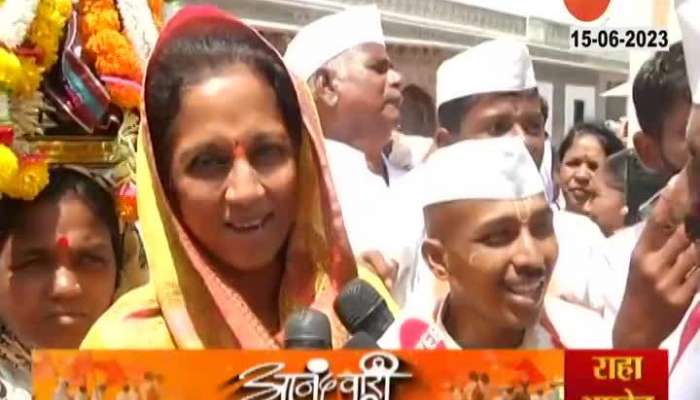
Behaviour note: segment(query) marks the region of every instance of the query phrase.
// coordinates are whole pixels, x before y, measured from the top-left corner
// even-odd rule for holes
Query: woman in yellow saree
[[[144,105],[137,163],[138,208],[145,249],[151,273],[150,283],[124,295],[91,329],[81,348],[141,349],[210,348],[279,349],[283,325],[289,313],[306,306],[325,312],[331,319],[334,347],[340,346],[347,335],[333,313],[332,302],[343,285],[357,276],[357,268],[349,247],[322,146],[320,125],[310,97],[303,84],[289,76],[278,53],[258,33],[235,18],[209,6],[189,6],[180,11],[163,30],[148,65],[144,85]]]

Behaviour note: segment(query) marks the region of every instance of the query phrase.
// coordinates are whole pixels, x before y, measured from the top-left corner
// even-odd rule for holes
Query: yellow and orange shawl
[[[143,111],[137,159],[138,210],[145,249],[150,269],[150,283],[123,295],[92,327],[81,347],[92,349],[187,349],[220,348],[269,349],[279,348],[279,338],[274,338],[264,327],[240,295],[220,279],[210,262],[193,242],[171,209],[158,176],[146,121],[148,110]],[[305,85],[294,78],[296,90],[305,127],[298,161],[299,195],[297,218],[287,247],[286,266],[280,290],[280,321],[291,312],[302,307],[314,307],[331,316],[334,346],[341,345],[347,334],[334,315],[332,304],[339,290],[359,273],[363,279],[368,280],[391,302],[390,297],[378,278],[364,268],[358,269],[348,243],[338,202],[332,184],[322,140],[321,128],[313,101]],[[211,6],[188,6],[179,12],[163,30],[150,60],[156,59],[163,43],[187,31],[190,26],[213,24],[240,29],[243,34],[265,46],[276,57],[281,58],[271,45],[256,32],[237,19]]]

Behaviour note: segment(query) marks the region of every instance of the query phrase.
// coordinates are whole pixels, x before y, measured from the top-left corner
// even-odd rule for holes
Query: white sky
[[[568,13],[563,0],[451,0],[477,6],[525,16],[534,16],[571,24],[583,24]],[[653,0],[612,0],[610,6],[605,15],[610,18],[608,25],[612,26],[639,27],[649,26],[652,20]]]

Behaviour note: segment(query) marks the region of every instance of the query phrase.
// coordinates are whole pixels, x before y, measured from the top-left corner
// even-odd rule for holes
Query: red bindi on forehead
[[[67,236],[62,235],[57,238],[56,243],[56,253],[59,260],[61,264],[66,265],[70,263],[69,259],[71,250],[70,247],[70,242]]]
[[[60,235],[56,242],[56,245],[59,249],[66,250],[70,247],[70,243],[68,238],[66,236]]]

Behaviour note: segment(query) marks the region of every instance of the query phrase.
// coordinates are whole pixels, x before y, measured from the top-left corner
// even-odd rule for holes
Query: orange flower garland
[[[19,161],[15,153],[7,146],[3,144],[0,144],[0,193],[7,191],[12,185],[13,180],[19,169]]]
[[[114,103],[125,109],[133,109],[138,108],[140,101],[140,83],[142,79],[142,74],[138,59],[128,39],[122,34],[114,30],[103,30],[91,37],[85,49],[96,55],[95,68],[102,77],[107,76],[118,77],[133,83],[133,85],[105,82]]]
[[[0,85],[4,114],[1,121],[0,170],[0,194],[19,199],[33,200],[48,182],[48,167],[45,156],[24,154],[17,148],[11,148],[16,134],[20,138],[24,134],[22,120],[37,120],[30,111],[25,116],[23,107],[31,108],[44,73],[50,69],[58,60],[58,48],[63,35],[65,25],[72,12],[72,0],[40,0],[31,23],[21,46],[13,51],[3,48],[0,52]],[[25,105],[16,109],[11,106],[9,96]],[[14,114],[11,122],[8,109]]]
[[[149,5],[153,15],[153,19],[156,25],[159,30],[162,28],[164,16],[164,0],[149,0]]]
[[[118,214],[121,220],[129,224],[136,222],[138,218],[136,191],[137,189],[134,183],[130,181],[127,181],[117,188],[115,192],[116,202]]]
[[[111,5],[106,7],[101,2],[91,1],[80,1],[80,30],[81,36],[85,39],[95,35],[102,30],[112,30],[119,31],[121,28],[118,11]]]
[[[25,155],[20,158],[19,163],[19,169],[13,177],[4,191],[10,197],[30,201],[34,199],[48,183],[49,179],[48,165],[45,157],[41,155]]]
[[[43,71],[47,71],[55,64],[58,59],[58,49],[65,25],[72,12],[72,5],[71,0],[41,0],[37,12],[37,16],[30,27],[28,37],[28,41],[36,46],[42,56],[39,65]]]
[[[106,82],[106,86],[115,104],[124,109],[137,109],[140,103],[140,84],[143,76],[138,58],[131,43],[122,32],[118,13],[113,0],[82,0],[80,4],[81,24],[80,29],[85,48],[86,54],[94,63],[95,68],[103,80],[107,77],[112,79]]]
[[[26,39],[27,44],[33,47],[41,57],[36,57],[16,54],[5,49],[0,50],[0,82],[3,90],[10,91],[13,96],[26,97],[33,95],[40,85],[43,73],[51,68],[57,60],[57,50],[63,34],[63,30],[72,10],[71,0],[41,0],[38,5],[36,16],[30,26]]]

